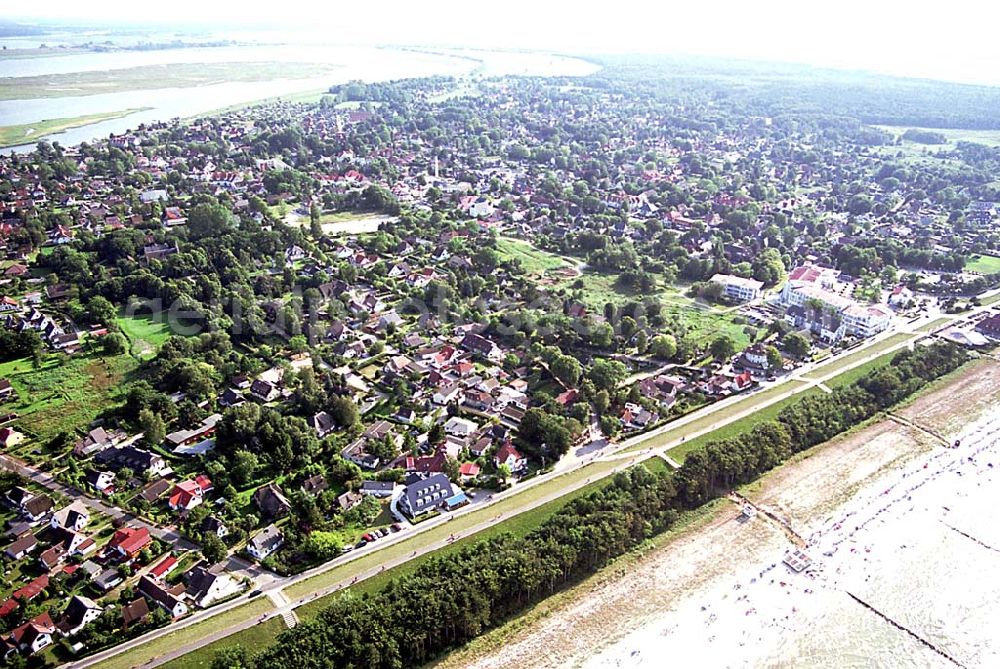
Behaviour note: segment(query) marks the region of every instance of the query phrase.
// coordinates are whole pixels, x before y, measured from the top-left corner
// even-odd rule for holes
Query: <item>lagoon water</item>
[[[585,667],[653,668],[691,662],[700,667],[768,667],[837,668],[1000,667],[1000,628],[995,621],[1000,605],[1000,409],[965,430],[960,448],[939,448],[866,487],[827,518],[806,530],[814,568],[797,575],[782,564],[782,552],[764,564],[734,564],[730,579],[697,592],[590,659]],[[875,608],[877,613],[855,600],[851,594]],[[757,518],[739,531],[752,531]]]
[[[0,59],[0,77],[38,76],[72,72],[105,71],[137,66],[175,63],[264,62],[322,63],[336,69],[328,76],[252,82],[231,82],[184,88],[157,88],[154,80],[146,90],[103,94],[0,101],[0,126],[25,124],[45,119],[65,118],[144,107],[153,109],[71,130],[50,137],[67,146],[123,132],[142,123],[196,115],[229,106],[269,97],[325,88],[352,80],[375,81],[436,75],[459,76],[475,72],[484,76],[515,75],[585,75],[598,69],[593,64],[577,59],[544,53],[446,50],[432,53],[365,46],[271,45],[74,54],[30,58]],[[24,146],[7,148],[2,153],[31,151],[36,143],[33,139]]]

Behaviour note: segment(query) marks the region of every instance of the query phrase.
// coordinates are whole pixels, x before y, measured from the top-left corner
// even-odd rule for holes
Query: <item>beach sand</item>
[[[902,416],[951,439],[962,437],[960,449],[945,449],[937,439],[919,429],[887,420],[838,438],[797,458],[743,490],[748,498],[774,512],[811,543],[806,550],[817,563],[808,573],[794,574],[780,562],[792,545],[778,525],[761,515],[741,522],[738,505],[723,502],[704,520],[623,567],[614,566],[574,589],[554,604],[543,603],[535,613],[440,661],[439,667],[659,667],[696,658],[700,667],[948,666],[954,656],[968,666],[1000,665],[987,613],[1000,601],[1000,577],[985,579],[976,575],[1000,572],[1000,553],[981,544],[1000,547],[1000,531],[993,515],[1000,491],[992,482],[994,461],[1000,470],[1000,363],[981,359],[898,412]],[[851,594],[876,607],[886,618],[863,607]]]

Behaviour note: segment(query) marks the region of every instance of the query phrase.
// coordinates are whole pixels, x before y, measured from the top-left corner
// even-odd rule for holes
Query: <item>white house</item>
[[[258,560],[263,560],[274,552],[283,545],[284,539],[283,535],[277,527],[272,524],[256,535],[251,539],[247,546],[247,552],[253,557]]]
[[[446,434],[461,437],[466,437],[476,432],[480,428],[475,422],[461,417],[453,416],[446,422],[444,427]]]
[[[53,514],[50,523],[53,529],[63,528],[75,532],[79,532],[86,526],[89,521],[89,512],[86,506],[80,501],[75,501],[68,506],[61,509]]]
[[[717,283],[723,285],[723,294],[728,298],[739,301],[750,301],[758,299],[761,295],[761,291],[763,287],[763,282],[726,274],[715,274],[711,279],[712,283]]]

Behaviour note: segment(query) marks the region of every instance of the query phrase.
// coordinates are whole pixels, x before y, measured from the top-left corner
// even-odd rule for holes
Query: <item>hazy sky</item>
[[[590,0],[502,0],[487,3],[453,0],[310,0],[172,0],[168,2],[145,3],[132,0],[49,0],[40,4],[36,16],[66,19],[152,21],[184,20],[211,23],[220,31],[239,22],[278,27],[329,31],[332,36],[346,35],[360,41],[523,47],[596,52],[660,52],[727,56],[795,62],[1000,85],[1000,3],[995,0],[739,0],[617,0],[597,3]],[[26,3],[0,0],[1,16],[32,11]]]

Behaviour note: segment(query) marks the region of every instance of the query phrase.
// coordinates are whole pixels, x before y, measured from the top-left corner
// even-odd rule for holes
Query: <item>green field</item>
[[[984,274],[989,274],[1000,273],[1000,257],[989,255],[977,255],[971,257],[970,261],[966,263],[965,267],[966,271],[977,272]]]
[[[926,128],[915,128],[911,126],[886,126],[875,126],[899,137],[909,129],[923,130],[941,134],[946,138],[946,144],[931,145],[903,140],[903,146],[912,145],[920,149],[925,148],[934,153],[939,149],[952,150],[960,142],[971,142],[995,147],[1000,145],[1000,130],[981,130]],[[893,149],[900,147],[886,147]]]
[[[0,100],[14,100],[102,94],[162,88],[177,88],[201,86],[226,82],[264,82],[273,80],[317,77],[333,73],[338,68],[335,64],[279,62],[217,62],[213,63],[176,63],[148,65],[105,71],[87,71],[33,76],[0,78]]]
[[[275,607],[267,597],[259,597],[247,603],[198,623],[165,635],[131,650],[108,659],[94,666],[98,669],[129,669],[143,665],[171,650],[218,632],[232,625],[266,613]],[[187,667],[192,665],[181,663],[173,666]],[[174,662],[181,662],[180,658]]]
[[[875,344],[849,354],[840,356],[834,361],[823,365],[803,375],[804,379],[817,380],[857,363],[857,361],[882,352],[913,338],[913,334],[903,333],[896,333]]]
[[[746,325],[735,322],[732,310],[705,304],[687,296],[677,287],[660,287],[648,293],[639,294],[623,291],[617,288],[617,275],[586,272],[578,277],[564,277],[554,282],[556,288],[572,292],[576,283],[581,282],[581,300],[592,313],[602,314],[606,303],[621,305],[630,301],[641,301],[648,297],[658,298],[662,305],[662,313],[666,316],[673,316],[692,338],[706,342],[719,335],[728,335],[736,344],[739,351],[753,343],[745,331]]]
[[[8,378],[18,393],[17,400],[4,404],[3,411],[16,411],[19,415],[15,425],[44,443],[62,432],[72,433],[80,427],[89,425],[99,413],[118,402],[119,395],[125,391],[123,382],[136,366],[136,361],[128,355],[109,357],[79,355],[68,357],[62,354],[53,354],[46,357],[39,368],[35,369],[31,359],[14,360],[0,365],[0,378]]]
[[[275,617],[212,643],[161,665],[165,669],[209,669],[216,653],[226,648],[239,645],[249,649],[261,649],[274,642],[278,634],[286,629],[281,617]]]
[[[896,352],[884,354],[868,362],[846,371],[824,382],[827,387],[833,389],[848,385],[855,382],[869,373],[886,366],[896,354]]]
[[[550,270],[567,268],[572,265],[560,256],[536,248],[528,242],[512,238],[502,237],[497,239],[496,246],[501,259],[505,261],[516,260],[520,261],[522,267],[529,275],[541,275]]]
[[[925,333],[931,332],[951,322],[951,319],[944,317],[940,317],[916,329],[918,332]]]
[[[151,315],[124,317],[116,319],[116,323],[129,341],[131,354],[138,358],[148,358],[154,356],[160,347],[172,334],[168,324],[162,320],[155,320]]]
[[[723,431],[730,429],[728,425],[715,428],[715,425],[721,421],[749,410],[776,397],[802,387],[802,381],[790,380],[759,392],[748,395],[723,408],[708,413],[682,425],[669,429],[643,440],[628,448],[623,452],[636,452],[659,447],[678,440],[684,439],[698,432],[710,429],[714,439],[719,437],[713,435],[721,434],[725,435]],[[693,438],[690,443],[686,442],[671,449],[667,454],[679,462],[698,444],[697,438]],[[745,418],[740,422],[745,422],[749,418]]]
[[[0,127],[0,147],[5,147],[33,143],[49,135],[59,133],[69,129],[80,127],[102,121],[120,118],[136,112],[148,110],[148,107],[144,107],[112,112],[38,121],[33,123],[7,126]]]

